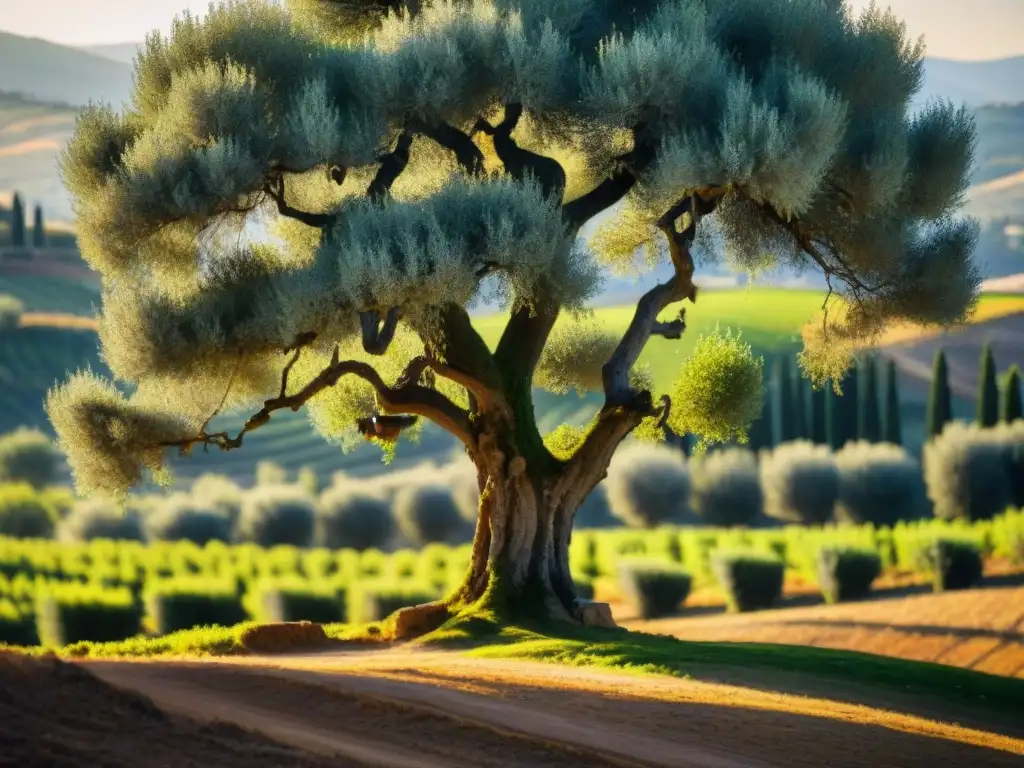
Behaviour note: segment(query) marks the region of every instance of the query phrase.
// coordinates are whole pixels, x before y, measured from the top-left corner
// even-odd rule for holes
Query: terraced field
[[[14,296],[23,302],[27,312],[60,313],[89,317],[94,315],[95,309],[100,303],[100,294],[96,287],[81,281],[72,279],[46,276],[5,274],[0,270],[0,295],[5,294]]]

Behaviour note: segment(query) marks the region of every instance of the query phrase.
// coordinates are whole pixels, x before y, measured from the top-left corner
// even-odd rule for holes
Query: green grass
[[[716,670],[749,669],[796,675],[961,702],[993,709],[1018,708],[1024,699],[1024,680],[998,676],[950,666],[844,651],[798,646],[752,643],[718,643],[685,641],[670,637],[609,629],[560,627],[556,630],[500,627],[488,619],[479,617],[460,622],[456,620],[420,642],[425,646],[462,647],[467,655],[475,658],[526,660],[628,672],[712,679]]]

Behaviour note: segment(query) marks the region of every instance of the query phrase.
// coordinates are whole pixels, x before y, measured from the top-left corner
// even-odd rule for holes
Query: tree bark
[[[550,621],[578,622],[581,614],[568,560],[575,513],[586,496],[604,476],[608,463],[599,461],[584,468],[578,465],[565,465],[562,471],[532,470],[521,454],[510,458],[493,435],[481,435],[473,456],[477,468],[480,491],[479,513],[473,543],[470,567],[460,587],[450,596],[438,602],[402,610],[395,616],[395,639],[404,639],[437,629],[446,620],[462,612],[492,612],[503,623]],[[606,451],[609,460],[614,448]]]

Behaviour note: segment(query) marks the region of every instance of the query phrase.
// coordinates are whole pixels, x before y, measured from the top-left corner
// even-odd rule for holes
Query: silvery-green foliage
[[[761,480],[766,512],[769,516],[790,522],[812,525],[824,524],[832,518],[840,488],[840,476],[830,448],[803,440],[780,444],[774,450],[763,452],[760,462]]]
[[[470,530],[459,509],[451,489],[445,485],[432,482],[418,485],[408,485],[399,490],[394,499],[394,513],[401,533],[416,546],[424,546],[430,543],[456,544]]]
[[[166,498],[151,512],[144,517],[144,526],[147,538],[151,541],[175,541],[186,540],[203,546],[211,541],[230,541],[232,521],[228,515],[210,506],[199,503],[193,495],[182,493],[176,493]]]
[[[839,493],[836,508],[837,520],[856,524],[871,523],[877,525],[893,525],[900,521],[917,519],[928,512],[928,503],[921,464],[903,448],[892,444],[859,441],[846,444],[834,457],[840,480]]]
[[[690,460],[691,489],[690,502],[697,517],[707,525],[726,527],[748,525],[764,512],[764,496],[760,480],[757,457],[751,452],[742,448],[727,448],[706,453]]]
[[[526,110],[515,132],[520,145],[564,164],[566,200],[573,200],[607,177],[639,138],[655,157],[591,244],[600,261],[621,271],[642,268],[635,251],[645,246],[650,267],[665,258],[657,220],[671,204],[697,191],[721,196],[717,211],[699,226],[698,266],[720,241],[731,264],[754,273],[779,264],[816,269],[831,263],[850,274],[832,281],[848,310],[807,328],[802,363],[815,378],[839,378],[852,349],[895,320],[948,324],[967,316],[981,281],[971,256],[978,228],[955,217],[968,185],[975,135],[970,112],[939,102],[910,117],[908,105],[921,84],[923,49],[890,12],[873,7],[856,17],[838,0],[425,0],[254,1],[216,3],[202,19],[185,13],[166,35],[152,34],[137,59],[132,100],[121,115],[102,105],[84,110],[60,164],[74,203],[81,254],[104,278],[101,334],[104,358],[116,376],[136,386],[130,399],[92,377],[76,377],[50,395],[53,418],[82,488],[121,493],[147,469],[160,473],[162,446],[194,432],[214,410],[246,409],[276,394],[285,361],[279,353],[300,334],[317,333],[317,343],[296,367],[294,386],[309,382],[337,343],[346,349],[357,334],[360,310],[398,307],[413,333],[428,337],[439,305],[471,306],[493,279],[498,297],[530,306],[542,284],[564,309],[579,310],[600,284],[599,269],[556,204],[533,183],[510,180],[490,139],[474,135],[487,174],[469,176],[450,151],[421,134],[412,141],[408,165],[383,200],[367,201],[365,191],[411,119],[468,132],[480,117],[494,120],[511,100]],[[691,367],[682,393],[673,416],[711,440],[741,434],[755,407],[748,390],[759,374],[754,359],[736,344],[715,344],[714,365]],[[355,437],[351,419],[375,408],[369,385],[347,377],[312,405],[318,429],[345,445]],[[599,355],[576,337],[548,356],[541,376],[559,390],[592,386]],[[281,173],[289,206],[335,218],[331,227],[281,220],[265,185]],[[243,242],[240,225],[268,215],[275,242]],[[716,371],[733,375],[721,389],[737,396],[724,402],[709,389]],[[582,378],[567,375],[571,350],[590,361]],[[383,363],[389,375],[411,349],[407,344]],[[340,187],[327,170],[333,166],[347,171]],[[465,398],[465,391],[437,384],[451,398]]]
[[[233,526],[241,511],[243,491],[229,476],[211,473],[200,474],[193,482],[190,491],[199,506],[208,507],[226,516]]]
[[[316,501],[296,485],[259,485],[245,493],[240,516],[236,522],[233,537],[235,541],[253,543],[263,547],[285,545],[308,547],[312,545],[315,532],[317,508]]]
[[[345,481],[335,483],[321,495],[317,523],[317,541],[319,545],[334,549],[349,548],[360,550],[385,547],[395,533],[395,522],[389,501],[381,493],[375,493],[369,484],[364,482]]]
[[[141,408],[134,402],[135,398],[127,398],[110,383],[89,372],[80,372],[48,393],[46,404],[47,413],[58,435],[58,443],[67,455],[79,491],[84,494],[96,492],[113,496],[121,496],[143,479],[144,470],[148,470],[159,479],[166,477],[163,473],[164,442],[183,439],[199,425],[190,424],[179,414],[155,408]]]
[[[1002,424],[992,429],[983,429],[974,424],[951,422],[944,428],[943,433],[924,445],[923,461],[928,497],[932,502],[935,515],[944,519],[986,520],[1004,512],[1013,502],[1014,483],[1019,483],[1020,460],[1014,461],[1012,449],[1024,443],[1024,423]]]
[[[57,534],[59,540],[66,542],[84,542],[97,539],[143,541],[145,537],[140,515],[132,509],[126,509],[105,499],[89,499],[76,502],[70,513],[59,523]]]
[[[591,317],[580,317],[571,322],[556,326],[546,344],[534,375],[534,385],[557,394],[565,394],[573,388],[581,396],[590,391],[600,391],[602,384],[602,367],[612,354],[619,343],[620,337],[614,331],[602,327]],[[640,389],[650,388],[653,384],[648,369],[636,366],[631,373],[631,386]]]
[[[612,513],[630,526],[652,528],[662,524],[684,521],[689,512],[688,500],[690,484],[690,478],[685,457],[681,451],[661,445],[635,444],[622,449],[613,457],[605,484]]]

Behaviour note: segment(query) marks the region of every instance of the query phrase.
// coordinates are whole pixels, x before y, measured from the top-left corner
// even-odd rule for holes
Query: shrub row
[[[469,546],[431,545],[419,551],[304,550],[293,547],[264,548],[211,541],[206,545],[99,540],[84,545],[0,538],[0,641],[17,642],[33,637],[48,643],[103,638],[140,631],[136,619],[144,616],[147,629],[162,633],[196,625],[233,624],[250,617],[260,620],[362,621],[381,618],[401,606],[435,598],[457,585],[469,564]],[[683,603],[694,585],[718,581],[735,611],[769,607],[778,597],[786,568],[814,577],[829,602],[863,597],[884,567],[909,568],[928,575],[937,590],[966,588],[979,582],[985,556],[1024,559],[1024,510],[979,523],[928,521],[877,529],[871,526],[807,528],[796,526],[758,531],[663,528],[653,531],[581,531],[574,538],[570,562],[582,599],[592,595],[592,578],[617,574],[623,593],[643,616],[651,618],[670,613]]]

